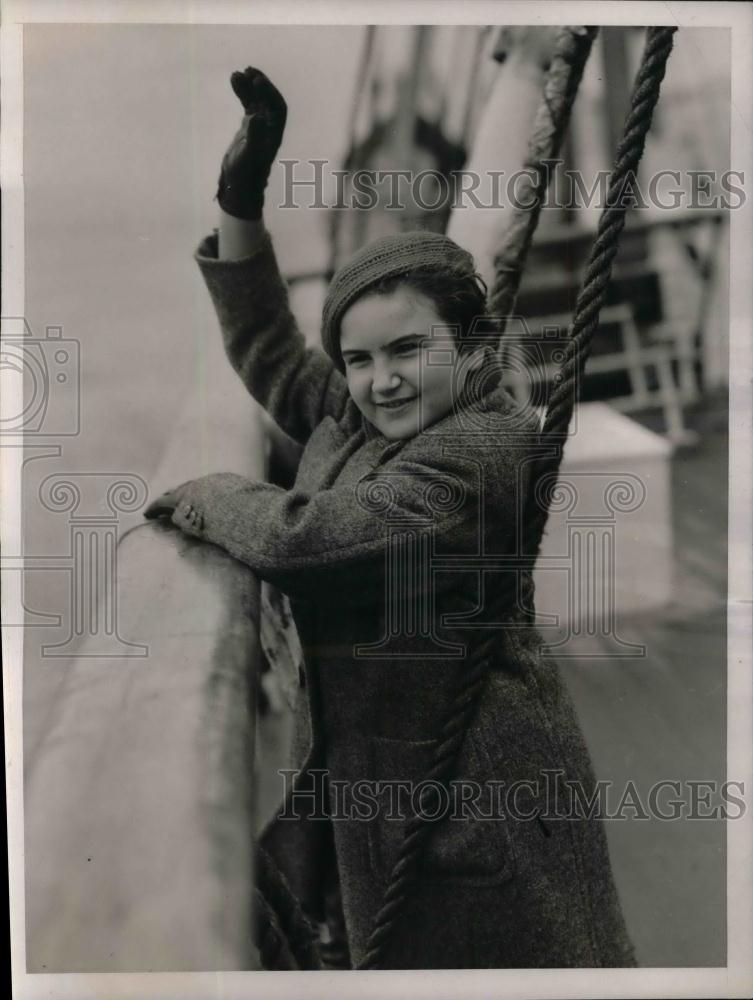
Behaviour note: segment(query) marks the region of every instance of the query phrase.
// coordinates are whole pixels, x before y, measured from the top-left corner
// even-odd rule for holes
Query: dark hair
[[[487,285],[478,273],[459,263],[449,262],[441,265],[435,264],[416,267],[402,274],[387,276],[365,289],[362,296],[390,294],[401,286],[407,286],[423,295],[432,302],[439,317],[451,327],[459,350],[469,345],[469,338],[472,334],[472,346],[478,346],[481,337],[492,346],[496,345],[498,327],[487,313]]]

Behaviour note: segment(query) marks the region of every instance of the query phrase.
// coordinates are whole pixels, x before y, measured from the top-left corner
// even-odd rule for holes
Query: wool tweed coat
[[[483,558],[511,551],[519,530],[518,513],[538,435],[538,421],[493,380],[449,414],[409,440],[389,441],[362,416],[348,394],[345,378],[322,350],[307,347],[291,313],[269,234],[253,254],[238,260],[218,260],[216,232],[202,240],[195,255],[218,315],[228,358],[248,389],[284,431],[305,447],[292,490],[226,473],[192,481],[172,519],[186,531],[221,546],[288,594],[305,655],[300,702],[298,772],[289,782],[287,799],[262,839],[312,916],[319,914],[329,850],[339,882],[352,962],[358,966],[380,906],[410,810],[417,808],[409,794],[427,770],[443,714],[472,642],[488,624],[487,597],[501,581],[501,569],[480,571]],[[612,877],[604,831],[598,817],[564,815],[555,798],[570,780],[587,792],[594,787],[594,773],[576,716],[555,663],[543,656],[526,606],[515,612],[520,628],[503,628],[481,708],[460,750],[453,800],[437,799],[437,819],[417,883],[389,945],[383,968],[492,968],[634,966],[635,962]]]

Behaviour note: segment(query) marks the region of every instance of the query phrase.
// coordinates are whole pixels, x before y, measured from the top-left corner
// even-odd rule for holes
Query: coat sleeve
[[[218,238],[216,231],[199,244],[195,257],[206,284],[220,323],[226,353],[232,365],[251,394],[285,433],[301,444],[305,443],[316,426],[328,414],[338,421],[357,418],[344,377],[322,349],[307,346],[289,306],[287,287],[280,273],[270,235],[266,233],[259,247],[250,256],[224,261],[218,258]]]
[[[444,461],[441,468],[432,467],[419,460],[405,457],[388,462],[352,486],[336,486],[311,496],[229,473],[206,476],[187,485],[172,520],[186,532],[218,545],[292,596],[314,596],[324,588],[338,593],[345,602],[371,600],[385,585],[385,575],[402,545],[412,544],[414,578],[432,588],[430,565],[433,555],[477,554],[484,517],[481,511],[483,488],[477,465],[460,455]]]

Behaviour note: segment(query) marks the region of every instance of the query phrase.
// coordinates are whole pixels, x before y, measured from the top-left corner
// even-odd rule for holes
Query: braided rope
[[[494,258],[495,280],[489,298],[489,312],[492,316],[505,318],[512,314],[529,249],[538,223],[541,209],[551,177],[549,163],[557,158],[569,121],[571,111],[592,45],[598,31],[596,27],[575,27],[565,26],[558,33],[550,66],[546,76],[542,99],[535,116],[526,159],[522,168],[525,189],[519,205],[513,212],[510,223],[502,238],[502,247]]]
[[[631,97],[631,106],[617,153],[607,200],[576,305],[564,361],[558,374],[541,434],[542,441],[550,441],[566,433],[577,397],[579,382],[598,323],[628,205],[628,197],[643,150],[673,42],[674,28],[648,28],[646,45]],[[434,827],[421,816],[422,809],[410,820],[360,968],[378,968],[419,869],[425,847]],[[453,770],[466,732],[475,715],[489,673],[495,635],[478,644],[471,653],[469,667],[462,678],[444,722],[430,771],[425,778],[446,785]],[[536,489],[531,489],[526,507],[526,525],[523,547],[529,569],[533,569],[548,515],[549,503],[538,503]],[[557,447],[553,456],[537,462],[534,484],[551,472],[553,484],[560,466],[562,449]],[[501,587],[496,604],[508,610],[517,593],[517,574],[508,574],[508,583]]]
[[[605,207],[602,213],[575,308],[562,363],[554,379],[554,388],[549,399],[541,435],[543,440],[564,442],[577,399],[580,382],[598,324],[619,242],[636,182],[636,173],[643,151],[673,43],[674,28],[649,28],[643,56],[633,90],[630,108],[616,155]],[[525,536],[531,537],[532,545],[527,550],[535,561],[548,516],[548,504],[534,503],[532,490],[526,512],[534,527]],[[535,480],[540,483],[546,475],[553,489],[562,458],[562,447],[557,447],[551,456],[540,460],[536,465]]]

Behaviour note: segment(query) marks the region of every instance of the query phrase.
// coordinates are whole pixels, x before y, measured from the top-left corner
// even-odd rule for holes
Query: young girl
[[[338,881],[353,967],[362,963],[411,811],[425,807],[414,792],[428,770],[442,721],[474,640],[488,636],[492,596],[505,579],[500,557],[515,551],[539,423],[504,390],[478,320],[485,312],[485,291],[469,254],[443,235],[416,231],[385,237],[358,252],[333,278],[324,306],[321,349],[306,347],[292,315],[262,212],[264,189],[285,128],[286,103],[264,74],[250,67],[230,79],[246,115],[223,161],[218,194],[221,214],[219,231],[201,241],[196,257],[218,315],[229,359],[251,393],[286,433],[305,447],[291,491],[226,472],[186,483],[151,504],[146,516],[168,514],[183,531],[221,546],[288,595],[305,656],[298,722],[298,771],[262,841],[311,917],[321,917],[328,872]],[[530,607],[511,610],[513,626],[500,628],[496,654],[478,711],[464,739],[455,770],[452,801],[442,799],[419,873],[380,964],[384,968],[627,966],[635,963],[614,887],[603,830],[597,818],[568,808],[568,781],[589,797],[595,778],[573,709],[553,661],[542,657]]]

